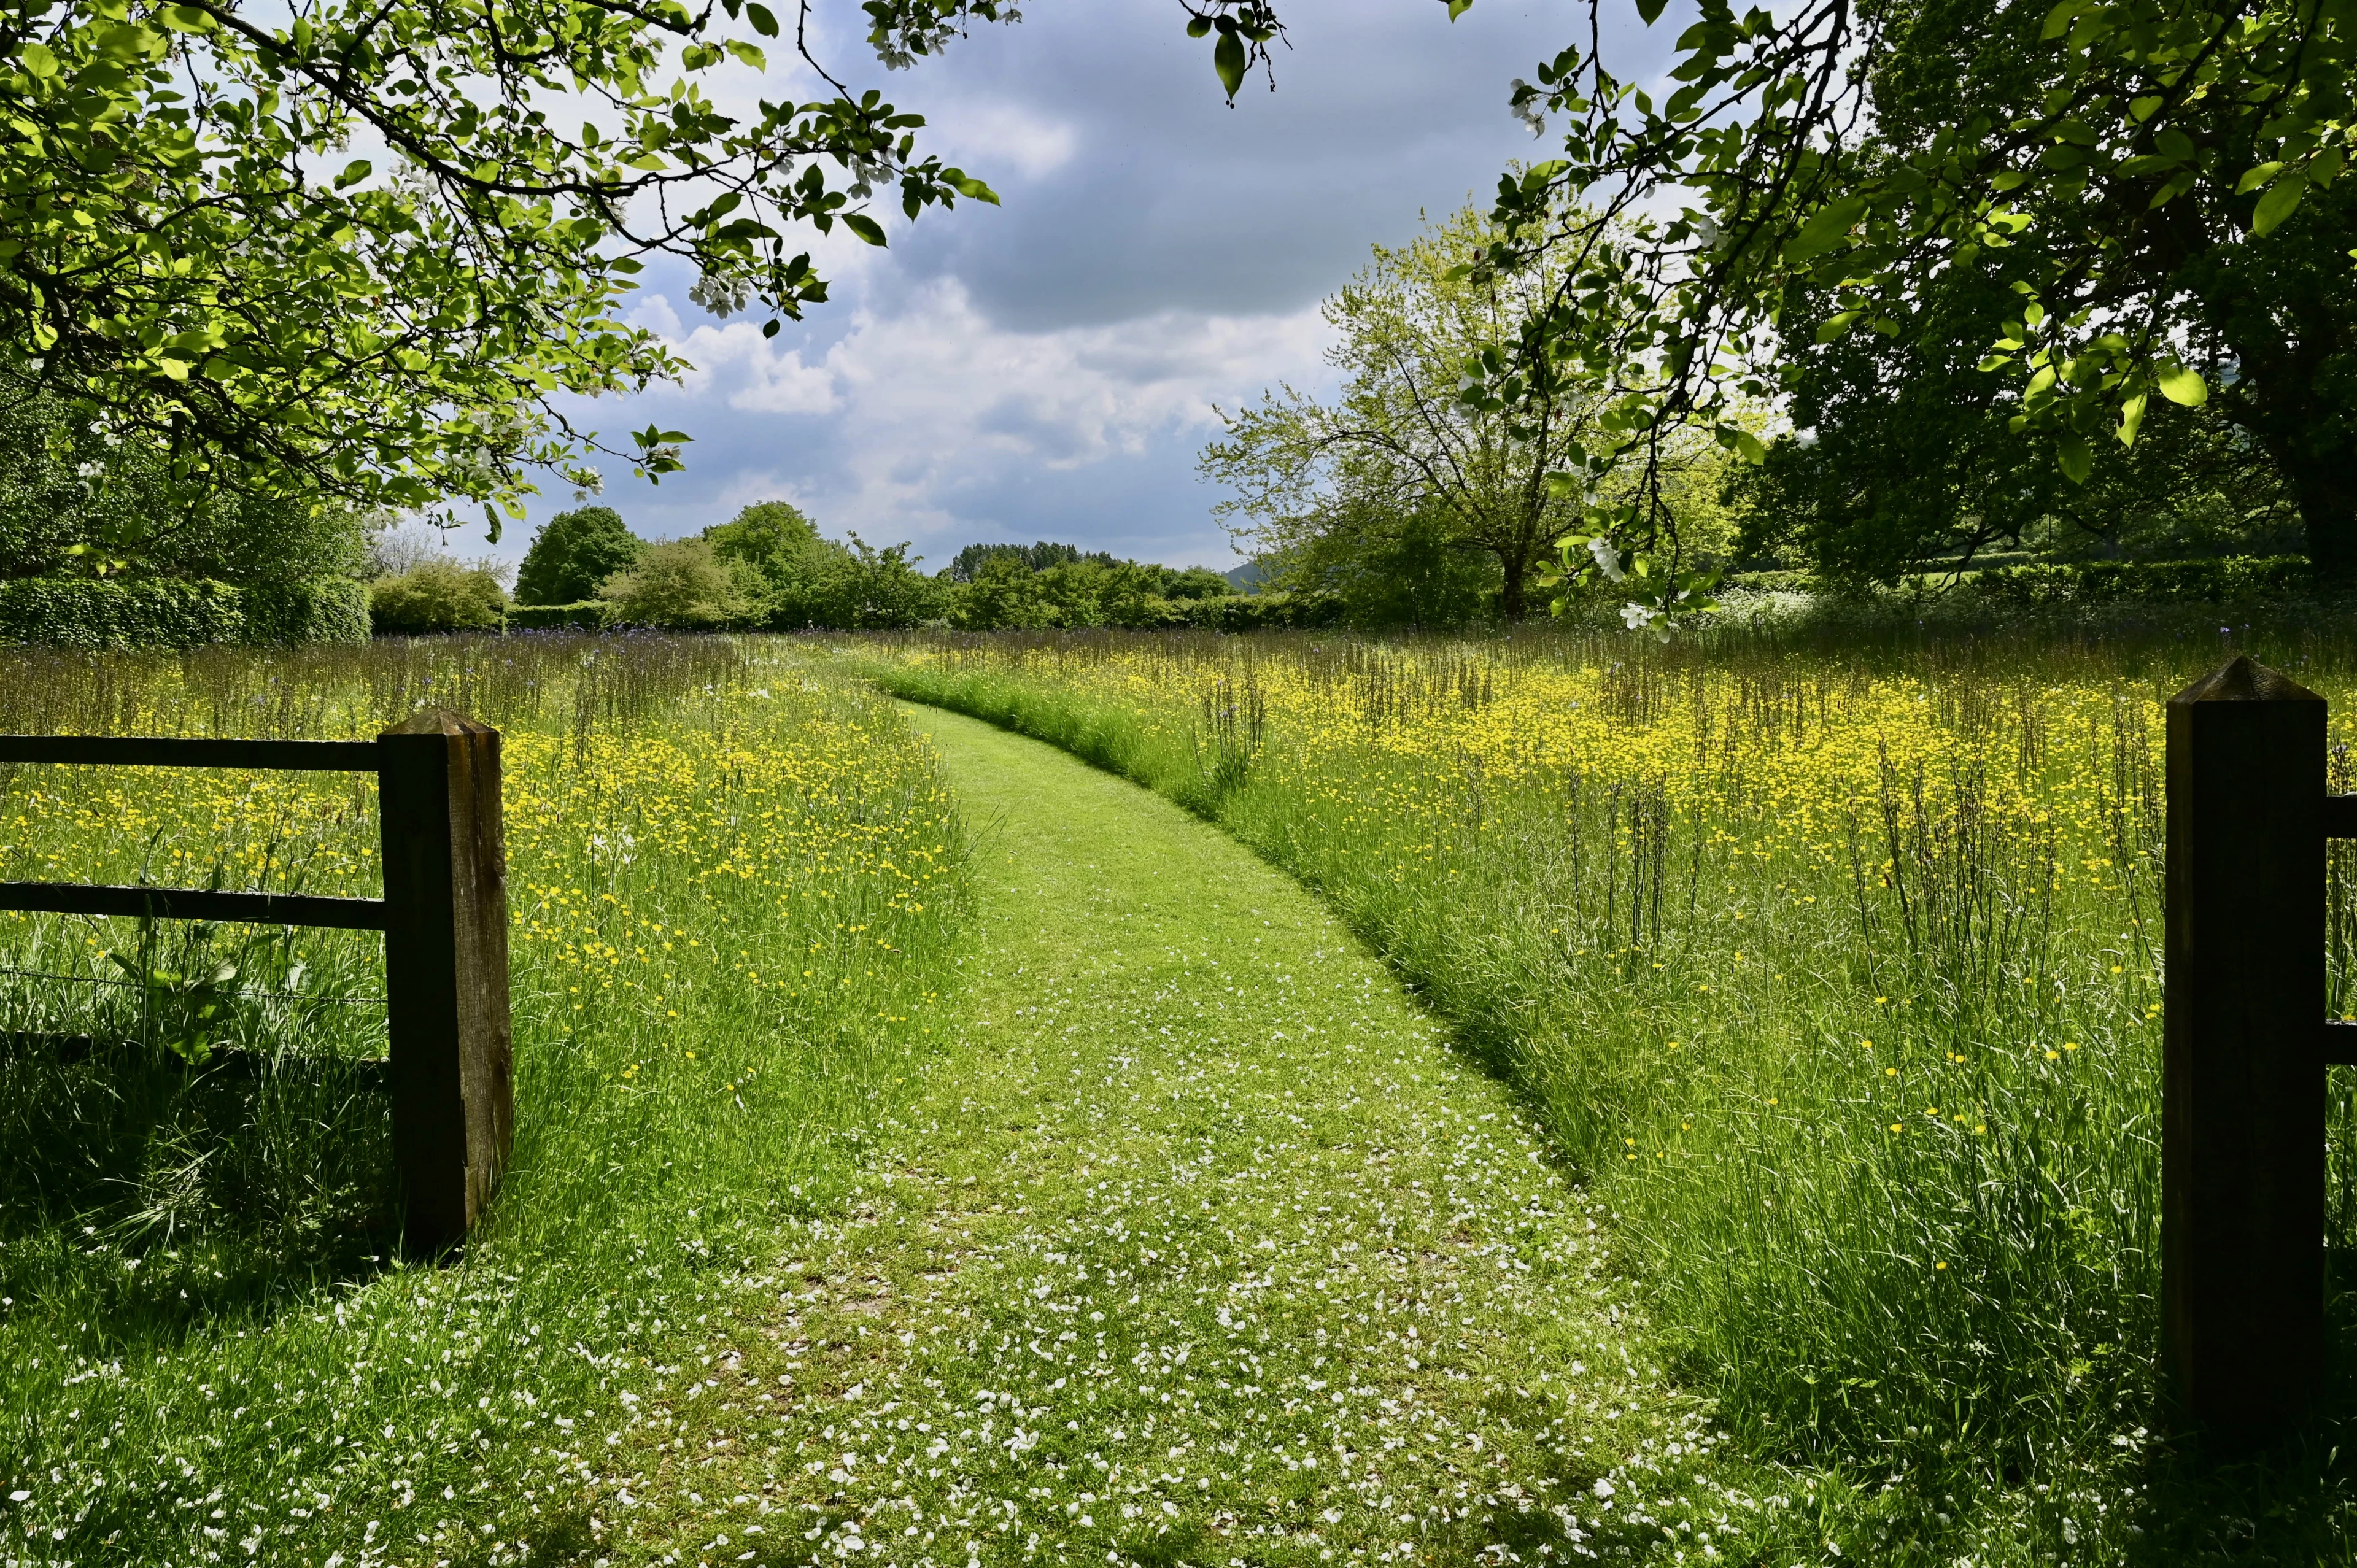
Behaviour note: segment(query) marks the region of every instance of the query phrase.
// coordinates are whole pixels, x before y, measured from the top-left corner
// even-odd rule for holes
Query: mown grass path
[[[979,916],[957,1022],[880,1136],[877,1164],[844,1222],[817,1224],[767,1323],[722,1336],[694,1408],[683,1405],[639,1479],[638,1505],[603,1509],[597,1554],[680,1561],[877,1563],[1463,1562],[1705,1554],[1715,1529],[1744,1536],[1748,1501],[1696,1479],[1707,1430],[1648,1365],[1589,1204],[1556,1175],[1504,1090],[1452,1058],[1437,1026],[1308,895],[1223,835],[1150,794],[1038,744],[955,715],[910,710],[938,746],[981,838]]]

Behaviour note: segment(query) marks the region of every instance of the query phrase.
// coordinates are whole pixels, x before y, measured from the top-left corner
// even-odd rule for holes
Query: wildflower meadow
[[[398,1258],[387,1105],[367,1073],[383,1049],[382,948],[373,934],[2,916],[9,1029],[0,1078],[0,1562],[508,1562],[593,1547],[618,1485],[615,1459],[668,1396],[704,1375],[685,1349],[777,1264],[780,1228],[834,1205],[856,1171],[864,1133],[930,1030],[940,959],[960,904],[966,837],[935,768],[897,718],[870,697],[727,641],[550,637],[162,657],[8,654],[0,727],[15,730],[361,737],[427,703],[457,707],[503,729],[517,1066],[517,1148],[491,1223],[454,1263]],[[16,768],[2,806],[11,876],[366,894],[375,886],[371,786],[345,776],[58,768]]]
[[[2216,1495],[2194,1455],[2164,1440],[2158,1347],[2162,701],[2242,645],[2209,638],[2058,636],[1822,648],[1740,629],[1670,644],[1609,634],[1372,643],[1342,636],[908,638],[865,654],[887,688],[1046,737],[1202,811],[1320,893],[1536,1115],[1549,1140],[1610,1210],[1668,1358],[1749,1453],[1791,1472],[1846,1476],[1880,1552],[1942,1562],[2136,1560],[2149,1551],[2339,1550],[2351,1503],[2329,1428],[2313,1452]],[[2357,728],[2357,648],[2287,630],[2254,650],[2333,699],[2336,771]],[[2331,1247],[2339,1257],[2357,1219],[2349,1069],[2333,1069]],[[2348,865],[2334,854],[2333,1006],[2349,1010]]]
[[[518,1143],[488,1222],[454,1254],[404,1256],[384,1076],[383,957],[373,933],[20,914],[0,917],[0,1563],[989,1565],[1656,1563],[2115,1563],[2343,1560],[2357,1503],[2341,1455],[2352,1387],[2339,1352],[2314,1429],[2282,1451],[2223,1466],[2173,1425],[2156,1376],[2163,699],[2244,647],[2333,699],[2335,787],[2350,788],[2357,648],[2303,628],[1813,639],[1742,626],[1669,642],[1559,630],[1475,639],[1095,633],[760,638],[537,634],[166,656],[11,651],[0,674],[0,730],[353,738],[437,704],[498,725],[504,749]],[[7,877],[369,896],[381,886],[367,776],[16,766],[0,781]],[[2357,1220],[2357,1105],[2334,1069],[2330,1208],[2334,1342],[2352,1340],[2341,1272]],[[2357,861],[2334,852],[2331,1005],[2357,1015]]]

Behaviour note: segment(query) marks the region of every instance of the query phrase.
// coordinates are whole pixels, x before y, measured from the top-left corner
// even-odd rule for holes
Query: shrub
[[[1344,601],[1330,596],[1276,592],[1265,594],[1176,602],[1170,607],[1181,616],[1181,624],[1197,628],[1233,633],[1265,630],[1324,628],[1340,625],[1347,617]]]
[[[361,520],[347,509],[309,497],[264,495],[256,476],[228,461],[205,473],[176,476],[169,448],[142,433],[108,430],[61,398],[35,391],[0,369],[0,575],[22,578],[78,575],[67,567],[108,563],[110,573],[141,581],[213,581],[240,586],[353,575],[365,565]]]
[[[1983,573],[1971,583],[1972,590],[1983,596],[2015,605],[2072,605],[2129,600],[2165,603],[2224,602],[2301,594],[2310,590],[2309,562],[2299,555],[2232,556],[2168,562],[2104,562],[2014,566]]]
[[[713,629],[744,622],[755,612],[759,577],[751,568],[721,561],[710,541],[698,538],[675,541],[650,547],[631,569],[615,575],[600,592],[618,622],[675,630]]]
[[[0,639],[81,649],[179,648],[245,640],[245,620],[240,589],[213,580],[31,577],[0,581]]]
[[[629,532],[618,511],[597,505],[558,514],[540,528],[517,572],[516,598],[527,605],[567,605],[596,598],[609,577],[632,566],[648,547]]]
[[[507,600],[496,576],[488,569],[466,567],[451,561],[429,561],[404,574],[379,580],[371,589],[370,610],[374,630],[380,635],[413,635],[500,628]]]

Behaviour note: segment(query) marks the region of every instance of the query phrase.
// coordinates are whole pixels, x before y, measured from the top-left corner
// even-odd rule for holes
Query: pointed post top
[[[2322,702],[2326,700],[2286,676],[2244,654],[2190,683],[2169,701],[2170,706],[2212,702]]]

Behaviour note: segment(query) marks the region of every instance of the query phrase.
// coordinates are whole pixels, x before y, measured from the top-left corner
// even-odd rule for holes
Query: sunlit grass
[[[516,1154],[489,1224],[456,1262],[395,1262],[385,1106],[364,1060],[382,1052],[382,965],[373,937],[0,917],[0,961],[20,971],[0,993],[15,1037],[0,1062],[0,1556],[46,1562],[502,1561],[592,1544],[590,1491],[611,1448],[681,1372],[674,1356],[774,1266],[783,1221],[834,1204],[896,1073],[929,1035],[945,948],[963,904],[964,834],[933,765],[886,706],[809,676],[791,653],[721,641],[533,638],[157,660],[13,657],[0,673],[0,727],[73,732],[366,736],[428,702],[465,710],[504,732],[518,1099]],[[349,778],[18,768],[0,803],[15,875],[373,892],[373,802]],[[129,972],[218,972],[232,1002],[195,1067],[166,1048],[156,999]]]
[[[1709,1394],[1750,1455],[1841,1477],[1857,1541],[1893,1560],[2086,1561],[2214,1536],[2220,1508],[2277,1513],[2276,1541],[2339,1541],[2347,1487],[2329,1439],[2235,1503],[2174,1511],[2146,1490],[2158,1476],[2186,1484],[2157,1384],[2161,700],[2220,657],[2214,642],[1822,650],[1750,639],[1670,648],[1616,637],[1383,644],[1304,636],[1260,639],[1073,637],[879,641],[864,655],[889,689],[1040,735],[1201,810],[1322,892],[1534,1107],[1555,1146],[1609,1203],[1686,1386]],[[2336,700],[2335,739],[2357,731],[2352,647],[2311,636],[2260,650]],[[2335,1171],[2348,1171],[2346,1087],[2336,1079]],[[2332,1244],[2343,1247],[2357,1212],[2336,1198]]]

